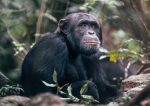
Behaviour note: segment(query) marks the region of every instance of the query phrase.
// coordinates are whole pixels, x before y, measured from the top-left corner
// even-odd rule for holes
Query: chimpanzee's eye
[[[99,27],[98,26],[96,23],[92,23],[91,26],[94,30],[95,29]]]
[[[95,25],[92,24],[91,26],[94,30],[95,29]]]
[[[81,26],[82,27],[86,27],[88,25],[86,23],[82,23]]]

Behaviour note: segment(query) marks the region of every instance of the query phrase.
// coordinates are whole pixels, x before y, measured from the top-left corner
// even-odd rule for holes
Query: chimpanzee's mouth
[[[91,40],[89,41],[85,41],[82,43],[90,45],[96,45],[101,43],[94,40],[93,41]]]

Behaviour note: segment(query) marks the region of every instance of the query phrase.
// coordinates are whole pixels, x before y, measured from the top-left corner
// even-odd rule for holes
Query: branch
[[[44,11],[45,13],[46,8],[46,4],[47,0],[42,0],[41,6],[40,10],[39,15],[36,26],[35,40],[36,43],[40,38],[41,36],[40,32],[41,34],[41,27]]]
[[[133,106],[140,103],[142,100],[150,94],[150,84],[148,84],[144,89],[131,100],[128,105],[124,105],[127,106]]]
[[[147,64],[143,64],[139,69],[136,74],[137,75],[144,71],[145,69],[150,67],[150,63],[145,63]]]
[[[17,45],[15,44],[20,44],[21,46],[21,43],[15,38],[13,36],[9,30],[7,26],[6,25],[7,32],[11,39],[12,39],[14,47],[15,46]],[[20,55],[22,54],[18,55],[20,54],[16,54],[18,58],[22,61],[23,61],[23,59],[28,52],[28,51],[25,46],[22,45],[23,49],[22,48],[22,53],[23,53],[21,57]]]
[[[150,37],[150,33],[145,23],[142,18],[139,14],[137,14],[137,19],[138,17],[139,19],[143,25],[149,37]],[[134,0],[130,0],[130,3],[133,9],[136,13],[138,13],[138,11],[136,6],[133,1]]]

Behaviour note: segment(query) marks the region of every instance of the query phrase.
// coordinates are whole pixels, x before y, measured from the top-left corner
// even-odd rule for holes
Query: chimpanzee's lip
[[[101,44],[99,42],[95,41],[84,41],[84,43],[92,45],[99,44]]]

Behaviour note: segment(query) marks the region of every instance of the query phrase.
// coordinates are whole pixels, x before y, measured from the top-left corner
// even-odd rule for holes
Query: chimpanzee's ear
[[[67,35],[68,29],[68,20],[66,19],[61,19],[58,24],[59,27],[61,32],[62,32]]]

